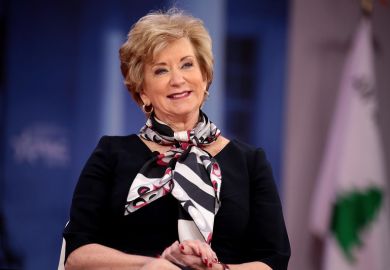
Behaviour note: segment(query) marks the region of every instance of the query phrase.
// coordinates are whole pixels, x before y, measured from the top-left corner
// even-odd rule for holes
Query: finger
[[[182,254],[189,255],[192,253],[192,249],[184,244],[182,243],[180,243],[179,246],[179,248]]]
[[[166,255],[168,253],[173,253],[175,250],[176,248],[178,251],[179,247],[179,243],[180,242],[176,241],[173,243],[164,250],[161,256],[163,257],[163,255]]]
[[[212,267],[212,264],[215,262],[214,259],[215,258],[214,253],[209,245],[205,243],[202,243],[200,247],[201,252],[204,264],[208,267]]]
[[[217,257],[215,253],[208,244],[199,240],[186,240],[179,244],[179,248],[181,252],[181,254],[188,255],[198,255],[201,260],[202,264],[203,265],[207,267],[212,267],[212,264],[217,262],[218,261]]]
[[[187,255],[189,254],[199,256],[201,255],[199,245],[195,242],[191,240],[186,240],[181,243],[183,245],[184,249],[182,249]]]
[[[215,262],[219,262],[219,260],[217,255],[212,249],[213,261]]]
[[[172,256],[173,254],[175,257],[183,255],[192,254],[192,252],[191,248],[188,247],[183,244],[180,244],[177,240],[171,247]]]
[[[171,253],[171,246],[170,246],[166,248],[161,255],[161,258],[166,258],[167,255]]]
[[[181,259],[182,257],[180,256],[182,256],[179,249],[179,244],[177,241],[172,244],[172,245],[165,249],[162,255],[162,257],[169,261],[179,265],[184,266],[184,264]]]
[[[191,255],[198,256],[199,254],[198,248],[196,246],[195,248],[188,245],[184,243],[180,243],[179,246],[179,247],[181,254],[186,255]]]
[[[211,267],[212,263],[216,262],[216,256],[209,245],[206,243],[199,240],[187,240],[182,242],[184,249],[184,253],[188,254],[186,246],[192,249],[194,253],[200,257],[202,262],[204,266]]]
[[[209,252],[209,256],[211,256],[211,258],[214,262],[218,262],[218,258],[216,253],[214,251],[209,244],[205,243],[204,245],[206,246]]]

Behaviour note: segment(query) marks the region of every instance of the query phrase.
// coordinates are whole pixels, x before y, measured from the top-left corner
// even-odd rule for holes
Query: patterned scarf
[[[130,188],[125,209],[125,216],[156,200],[169,193],[180,202],[179,210],[178,229],[180,241],[197,239],[211,243],[215,215],[220,207],[219,197],[221,184],[221,173],[218,163],[202,147],[210,144],[216,140],[220,134],[220,130],[210,121],[204,113],[200,110],[200,120],[193,130],[179,132],[175,132],[166,124],[156,119],[153,114],[147,121],[146,125],[140,130],[140,135],[143,139],[163,145],[171,146],[170,150],[162,154],[157,155],[145,163],[135,178]]]

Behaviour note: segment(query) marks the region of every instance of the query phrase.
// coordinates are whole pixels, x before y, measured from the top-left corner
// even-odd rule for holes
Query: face
[[[177,120],[194,117],[198,117],[200,107],[204,99],[207,82],[203,77],[191,42],[186,38],[182,38],[168,44],[168,46],[159,52],[151,63],[145,63],[143,88],[141,92],[141,98],[144,104],[148,105],[152,104],[157,118],[167,123]]]

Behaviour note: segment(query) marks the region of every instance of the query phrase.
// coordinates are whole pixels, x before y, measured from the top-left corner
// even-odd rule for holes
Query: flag
[[[374,57],[370,18],[362,17],[356,33],[344,67],[334,113],[330,126],[324,156],[320,165],[319,174],[314,191],[309,227],[312,233],[321,239],[324,243],[323,264],[322,270],[335,270],[360,269],[381,270],[390,269],[389,256],[389,235],[386,186],[388,180],[385,175],[385,167],[383,149],[376,119],[377,107],[374,72]]]

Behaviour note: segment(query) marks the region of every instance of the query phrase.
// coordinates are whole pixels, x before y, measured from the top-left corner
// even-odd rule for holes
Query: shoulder
[[[98,143],[98,147],[105,149],[130,146],[129,147],[135,146],[133,147],[135,147],[140,144],[140,140],[138,136],[135,134],[130,134],[132,135],[120,136],[111,136],[105,135],[100,138]]]
[[[103,153],[110,156],[126,152],[126,153],[141,154],[147,152],[145,148],[145,144],[141,140],[136,134],[133,134],[125,136],[108,136],[106,135],[101,137],[94,151],[104,152]]]
[[[257,150],[258,148],[252,145],[242,141],[238,139],[232,139],[230,142],[230,144],[240,151],[247,153],[253,152]]]
[[[113,166],[125,162],[137,160],[143,160],[149,158],[150,152],[146,146],[136,134],[132,134],[125,136],[102,136],[92,154],[93,159],[97,157]]]
[[[241,153],[250,157],[251,156],[261,155],[265,155],[263,148],[252,145],[237,139],[231,139],[228,145],[236,151],[241,152]]]
[[[252,187],[251,192],[259,192],[259,194],[263,194],[264,196],[274,196],[273,201],[278,200],[278,197],[275,185],[274,177],[272,167],[268,159],[267,159],[265,151],[260,147],[256,147],[238,140],[232,140],[230,144],[231,146],[232,152],[228,153],[227,156],[231,156],[231,163],[234,158],[234,162],[238,162],[241,161],[239,157],[241,154],[242,168],[246,168],[250,181]],[[268,195],[264,195],[263,191],[270,191]]]
[[[261,147],[257,147],[253,145],[249,144],[237,139],[232,139],[225,147],[224,151],[225,155],[224,156],[234,160],[241,159],[247,164],[249,171],[257,170],[261,168],[270,166],[265,153],[264,149]]]

